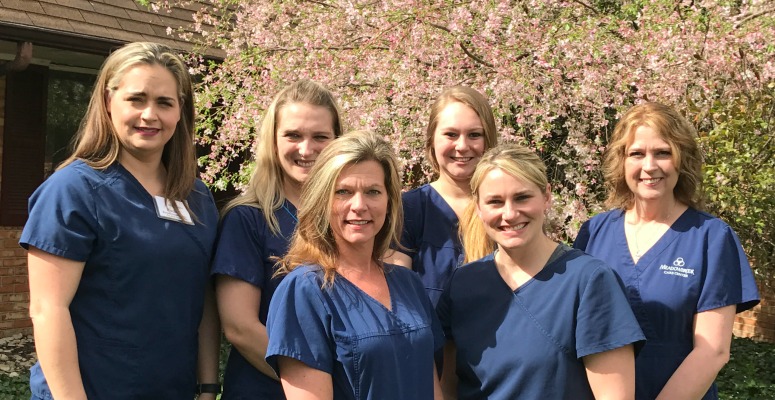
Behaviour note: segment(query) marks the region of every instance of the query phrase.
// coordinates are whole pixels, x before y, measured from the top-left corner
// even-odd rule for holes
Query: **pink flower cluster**
[[[205,180],[218,189],[243,182],[251,167],[244,164],[237,173],[226,170],[237,156],[249,157],[263,112],[279,88],[302,77],[324,82],[339,97],[348,128],[374,129],[389,138],[413,175],[406,180],[417,183],[427,179],[430,173],[421,151],[429,104],[445,85],[466,84],[486,93],[494,107],[504,140],[519,140],[541,151],[552,167],[558,239],[573,238],[581,222],[602,209],[601,155],[614,120],[631,105],[647,99],[671,104],[692,116],[727,97],[767,87],[775,79],[775,31],[772,12],[765,12],[773,1],[744,0],[741,7],[729,8],[724,1],[678,1],[623,2],[473,0],[461,2],[424,2],[413,0],[319,0],[302,2],[213,0],[198,2],[192,31],[184,36],[202,46],[220,49],[227,57],[216,66],[197,56],[191,58],[192,71],[200,76],[197,91],[201,143],[212,151],[201,159]],[[171,0],[160,8],[191,6]],[[611,4],[600,10],[593,4]]]

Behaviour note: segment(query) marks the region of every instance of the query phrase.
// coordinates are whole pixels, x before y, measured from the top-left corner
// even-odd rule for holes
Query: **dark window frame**
[[[27,199],[43,181],[44,177],[48,77],[48,68],[43,66],[29,65],[25,70],[10,72],[5,75],[6,85],[3,137],[2,176],[0,183],[0,226],[23,226],[27,218]]]

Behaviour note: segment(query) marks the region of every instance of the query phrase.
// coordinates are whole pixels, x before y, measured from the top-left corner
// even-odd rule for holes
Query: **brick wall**
[[[27,275],[26,251],[17,244],[21,233],[21,227],[0,227],[0,337],[7,336],[20,332],[30,333],[32,325],[29,316],[29,289]]]
[[[759,288],[761,299],[760,304],[748,311],[738,314],[735,321],[733,333],[737,336],[742,337],[746,337],[775,343],[775,285],[767,285],[760,283]]]

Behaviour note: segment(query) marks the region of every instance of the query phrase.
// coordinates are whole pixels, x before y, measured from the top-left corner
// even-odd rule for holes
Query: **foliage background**
[[[162,13],[179,6],[197,10],[194,25],[176,32],[201,46],[220,49],[227,57],[218,65],[198,55],[191,58],[191,72],[198,75],[197,99],[201,144],[211,151],[200,160],[206,180],[215,188],[240,187],[251,171],[250,156],[262,113],[280,87],[300,78],[312,78],[330,87],[341,100],[348,128],[368,128],[386,135],[405,162],[407,187],[427,181],[431,173],[422,158],[422,137],[430,103],[445,86],[467,84],[487,94],[495,110],[503,140],[521,141],[540,152],[550,168],[555,201],[553,217],[555,237],[571,242],[583,220],[604,209],[605,190],[600,175],[601,157],[616,120],[628,107],[643,101],[659,101],[676,107],[698,127],[706,157],[705,184],[710,212],[728,221],[739,234],[762,282],[773,276],[775,201],[773,125],[775,76],[775,0],[438,0],[308,0],[304,1],[172,0],[145,2]]]

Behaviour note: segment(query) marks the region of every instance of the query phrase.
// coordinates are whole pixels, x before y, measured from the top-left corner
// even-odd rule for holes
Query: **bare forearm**
[[[268,338],[265,326],[256,320],[251,322],[249,326],[242,326],[238,329],[228,329],[227,336],[232,344],[249,363],[262,373],[276,380],[279,380],[274,371],[265,360],[268,343]]]
[[[695,315],[694,330],[694,348],[671,377],[657,398],[658,400],[677,399],[701,399],[712,384],[721,368],[728,362],[731,344],[732,329],[735,313],[735,306],[731,305],[720,308],[702,312]]]
[[[36,349],[41,367],[54,398],[58,399],[86,399],[86,395],[80,372],[77,351],[77,345],[69,309],[52,309],[33,314],[34,336]]]
[[[698,349],[694,349],[687,357],[671,377],[657,398],[657,400],[678,399],[701,399],[705,394],[714,381],[718,373],[725,364],[728,358],[721,354],[708,354],[709,352]]]

